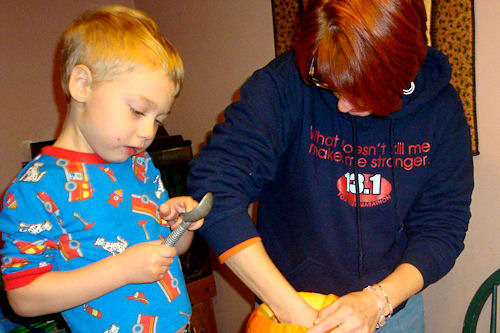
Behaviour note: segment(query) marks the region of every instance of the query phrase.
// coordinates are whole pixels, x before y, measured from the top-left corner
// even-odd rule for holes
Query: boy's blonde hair
[[[155,68],[162,68],[176,86],[175,95],[180,91],[184,75],[183,64],[179,55],[170,42],[160,34],[154,21],[146,14],[140,11],[121,6],[104,6],[92,11],[86,12],[76,19],[72,25],[64,33],[61,53],[62,59],[61,78],[62,88],[69,101],[70,97],[68,87],[69,77],[73,68],[80,64],[87,66],[92,72],[94,83],[110,80],[123,73],[134,71],[140,67]]]

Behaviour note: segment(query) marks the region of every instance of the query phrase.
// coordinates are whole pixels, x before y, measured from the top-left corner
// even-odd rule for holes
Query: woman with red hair
[[[299,32],[299,38],[294,46],[296,63],[303,79],[335,93],[353,104],[359,110],[369,110],[373,115],[386,116],[400,109],[403,90],[411,84],[426,56],[427,51],[426,14],[423,1],[367,1],[361,0],[339,1],[319,1],[311,0],[304,14]]]
[[[201,231],[222,262],[226,263],[258,297],[269,305],[280,321],[310,327],[309,332],[374,332],[424,332],[424,316],[421,290],[446,275],[465,246],[464,239],[469,222],[473,175],[469,130],[459,96],[450,83],[451,69],[445,55],[427,46],[425,9],[422,0],[309,0],[302,16],[295,47],[255,73],[241,88],[241,100],[226,108],[224,123],[216,125],[207,144],[193,162],[188,182],[192,195],[199,200],[208,190],[214,194],[214,205]],[[302,300],[297,291],[339,295],[339,299],[317,313]],[[248,204],[258,200],[257,226],[248,215]]]

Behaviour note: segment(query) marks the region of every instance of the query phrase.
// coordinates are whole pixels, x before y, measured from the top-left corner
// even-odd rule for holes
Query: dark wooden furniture
[[[216,294],[214,275],[210,275],[194,281],[187,284],[187,287],[192,306],[192,323],[196,330],[196,333],[217,333],[217,328],[212,300],[212,299]]]
[[[197,333],[217,333],[217,328],[212,299],[216,294],[215,280],[212,271],[208,246],[196,231],[193,242],[188,252],[180,257],[190,299],[192,306],[192,321]],[[169,136],[160,128],[154,141],[148,149],[148,151],[155,165],[160,171],[162,175],[162,180],[165,185],[170,197],[188,195],[188,191],[186,185],[186,180],[189,170],[189,163],[192,158],[191,140],[183,140],[182,136]]]

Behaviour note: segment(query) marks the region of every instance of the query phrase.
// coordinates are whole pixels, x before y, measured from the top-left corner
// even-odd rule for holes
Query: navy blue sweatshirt
[[[241,100],[229,106],[225,112],[225,122],[216,125],[206,145],[192,162],[188,185],[193,196],[199,200],[208,190],[214,194],[213,208],[200,231],[214,251],[219,255],[248,239],[260,236],[272,260],[296,290],[340,295],[359,290],[384,278],[402,263],[411,263],[422,273],[425,287],[441,278],[451,269],[464,246],[463,242],[468,227],[473,179],[473,169],[469,130],[459,96],[450,83],[451,68],[445,56],[430,47],[427,56],[415,80],[415,92],[403,97],[401,109],[387,117],[356,117],[338,111],[336,97],[329,91],[305,84],[300,77],[291,52],[283,54],[262,69],[255,72],[241,88]],[[258,200],[257,227],[248,215],[247,205]]]

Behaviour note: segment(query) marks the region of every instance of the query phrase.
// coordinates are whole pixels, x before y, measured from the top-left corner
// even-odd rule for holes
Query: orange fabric
[[[40,276],[52,270],[52,264],[45,266],[36,268],[32,268],[17,272],[5,275],[3,275],[4,285],[4,289],[7,290],[19,288],[29,284],[31,282]]]
[[[255,237],[250,239],[249,239],[233,247],[221,254],[218,258],[220,263],[224,263],[224,261],[228,259],[237,253],[251,245],[252,245],[258,242],[262,242],[260,237]]]

